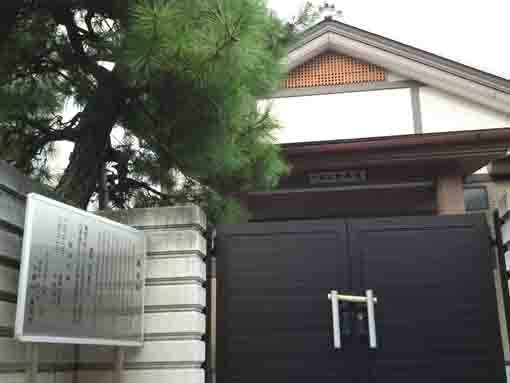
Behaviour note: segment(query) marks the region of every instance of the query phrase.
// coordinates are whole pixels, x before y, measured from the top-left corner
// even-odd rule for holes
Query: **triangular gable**
[[[360,78],[358,74],[349,73],[342,69],[341,75],[334,74],[335,81],[318,74],[317,65],[313,67],[312,63],[324,65],[327,60],[320,56],[335,54],[342,57],[353,57],[352,62],[363,63],[359,68],[378,68],[374,73],[381,73],[385,70],[401,77],[419,82],[488,107],[494,110],[510,114],[510,81],[395,41],[333,20],[325,20],[304,33],[300,41],[290,50],[285,62],[290,77],[283,84],[288,87],[300,87],[308,88],[332,81],[347,85],[352,84]],[[372,80],[374,72],[364,78],[369,82],[376,83]]]
[[[340,85],[381,81],[385,81],[385,70],[381,67],[361,61],[352,57],[331,52],[326,52],[317,56],[294,69],[288,73],[287,78],[283,81],[282,88],[295,88]]]

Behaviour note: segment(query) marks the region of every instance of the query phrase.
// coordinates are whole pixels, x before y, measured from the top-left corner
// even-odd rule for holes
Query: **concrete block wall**
[[[18,273],[19,271],[24,220],[26,195],[31,192],[35,192],[48,195],[42,186],[32,181],[4,162],[0,161],[0,383],[20,383],[25,381],[24,371],[27,366],[27,346],[13,339],[17,294]],[[40,372],[38,378],[38,383],[74,383],[76,362],[76,347],[72,345],[48,345],[41,345],[40,354]]]
[[[206,241],[203,234],[206,228],[206,219],[204,214],[197,206],[185,206],[151,209],[136,209],[125,211],[99,213],[108,218],[145,231],[147,235],[146,286],[144,325],[144,334],[145,342],[143,348],[126,348],[124,367],[122,378],[123,383],[205,383],[205,373],[203,366],[205,361],[206,347],[203,339],[206,329],[206,318],[204,311],[206,304],[206,292],[204,286],[206,279],[206,268],[204,260],[206,253]],[[78,346],[78,383],[111,383],[114,354],[113,347]]]

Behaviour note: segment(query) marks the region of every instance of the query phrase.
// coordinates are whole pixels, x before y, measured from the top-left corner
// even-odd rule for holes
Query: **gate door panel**
[[[490,263],[489,233],[482,216],[459,216],[455,217],[422,217],[350,221],[349,230],[352,247],[353,274],[354,290],[360,293],[371,288],[378,299],[375,311],[378,345],[376,350],[366,349],[370,374],[368,382],[415,383],[441,381],[452,383],[487,382],[504,382],[504,372],[496,310],[496,298]],[[366,345],[368,340],[360,339]]]
[[[345,221],[335,221],[314,222],[258,223],[220,227],[218,233],[217,251],[218,255],[218,382],[266,383],[275,382],[310,383],[313,379],[322,383],[343,381],[354,382],[359,374],[355,349],[349,343],[351,338],[346,335],[340,351],[333,349],[332,310],[327,295],[331,289],[349,290],[350,281]]]

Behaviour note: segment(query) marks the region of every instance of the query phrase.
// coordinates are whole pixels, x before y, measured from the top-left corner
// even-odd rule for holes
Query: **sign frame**
[[[22,342],[37,343],[49,343],[95,345],[129,347],[139,347],[143,345],[144,339],[144,322],[145,278],[147,255],[147,239],[145,234],[141,231],[133,228],[94,214],[54,200],[47,198],[35,193],[31,193],[27,195],[27,200],[22,247],[21,263],[18,286],[18,300],[16,309],[15,330],[15,339]],[[141,269],[142,281],[140,295],[141,295],[140,332],[139,340],[126,340],[102,337],[79,337],[50,335],[49,336],[28,334],[23,333],[25,321],[26,303],[28,293],[30,270],[30,253],[33,234],[34,211],[33,206],[34,202],[39,203],[43,203],[58,208],[63,209],[75,215],[83,216],[116,229],[139,235],[143,238],[143,243],[142,247],[143,255]]]

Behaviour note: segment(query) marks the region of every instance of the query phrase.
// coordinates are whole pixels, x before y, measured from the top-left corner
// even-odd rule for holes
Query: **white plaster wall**
[[[500,112],[494,111],[478,104],[431,87],[420,87],[420,98],[424,133],[455,131],[470,130],[493,129],[501,128],[510,126],[510,120],[508,116]]]
[[[413,128],[412,107],[409,89],[396,89],[339,94],[298,97],[282,98],[261,102],[261,108],[268,104],[272,106],[271,113],[282,125],[282,129],[276,133],[276,138],[279,143],[300,142],[347,139],[393,135],[412,134]]]
[[[277,143],[321,141],[398,135],[414,133],[410,89],[397,89],[337,94],[282,98],[260,101],[261,110],[269,104],[272,116],[279,121],[282,127],[275,135]],[[420,90],[420,98],[423,132],[428,133],[469,130],[493,129],[510,127],[510,116],[465,99],[428,86],[422,86]],[[395,81],[401,78],[391,75],[389,81]]]

